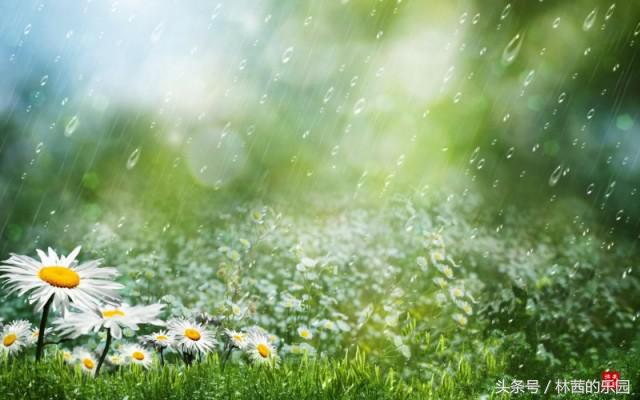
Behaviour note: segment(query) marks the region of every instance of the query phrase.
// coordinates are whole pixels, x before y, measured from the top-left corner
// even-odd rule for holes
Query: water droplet
[[[23,33],[25,36],[29,35],[30,31],[31,33],[32,28],[32,24],[27,24],[24,29],[23,32]]]
[[[151,33],[150,38],[150,39],[153,43],[158,42],[161,38],[164,32],[165,26],[164,22],[161,22],[155,27]]]
[[[634,38],[635,37],[639,35],[640,35],[640,22],[637,23],[639,24],[637,24],[633,33]]]
[[[313,17],[311,16],[307,16],[309,17],[306,17],[303,23],[304,26],[308,26],[312,21]]]
[[[615,72],[619,69],[620,65],[620,63],[619,65],[618,63],[614,65],[612,69],[613,72]]]
[[[449,67],[445,74],[443,79],[443,83],[445,83],[449,81],[453,75],[455,68],[456,67],[453,66]]]
[[[360,98],[354,105],[353,110],[354,115],[357,115],[361,113],[365,106],[366,101],[364,98]]]
[[[522,45],[524,34],[517,33],[511,40],[507,45],[503,51],[502,56],[502,61],[504,65],[510,65],[514,61],[518,54]]]
[[[68,122],[65,127],[64,134],[66,137],[70,137],[77,129],[79,125],[80,121],[78,116],[74,115]]]
[[[564,102],[564,99],[565,101],[567,95],[566,92],[562,92],[558,97],[557,101],[559,104]]]
[[[504,8],[500,16],[500,20],[504,20],[509,14],[511,9],[511,5],[509,2]]]
[[[605,192],[604,197],[606,199],[610,197],[614,190],[616,185],[616,181],[614,179],[608,186]]]
[[[583,31],[587,31],[591,29],[594,24],[595,20],[597,16],[597,8],[591,11],[586,17],[583,23]]]
[[[141,150],[140,148],[136,148],[130,155],[127,161],[126,166],[127,170],[130,170],[134,168],[138,162],[139,158],[140,158]]]
[[[282,63],[285,64],[289,62],[292,56],[294,49],[294,47],[288,47],[283,53],[281,59]]]
[[[38,143],[38,144],[35,149],[35,153],[38,154],[41,152],[43,147],[44,147],[44,143],[42,142]]]
[[[606,21],[610,19],[614,12],[616,7],[616,3],[612,3],[610,7],[607,10],[605,14],[604,19]]]
[[[472,24],[474,24],[474,25],[478,23],[481,15],[479,14],[481,13],[477,13],[477,15],[476,13],[472,19]]]
[[[563,167],[561,163],[551,174],[548,182],[551,187],[555,186],[559,180],[562,175]]]
[[[523,83],[524,87],[527,87],[532,81],[535,75],[535,70],[531,70],[526,76]]]
[[[44,75],[41,79],[40,82],[40,86],[45,86],[47,84],[48,80],[48,75]]]
[[[515,148],[514,147],[510,147],[507,152],[506,154],[506,158],[508,159],[512,158],[513,154],[515,150]]]
[[[472,153],[469,160],[469,163],[472,164],[474,163],[479,155],[480,149],[480,147],[476,147]]]
[[[477,169],[480,170],[483,168],[486,162],[487,161],[483,158],[479,160],[477,164]]]
[[[595,109],[593,108],[592,108],[587,112],[586,116],[587,120],[591,120],[593,117],[595,113]]]
[[[555,18],[555,19],[552,24],[553,29],[557,29],[560,24],[561,20],[561,19],[562,18],[559,17]]]
[[[592,194],[595,187],[595,185],[594,183],[590,183],[592,184],[588,185],[586,192],[587,195],[591,195]]]
[[[323,103],[327,103],[331,98],[332,97],[335,90],[333,86],[329,88],[325,94],[323,99]]]

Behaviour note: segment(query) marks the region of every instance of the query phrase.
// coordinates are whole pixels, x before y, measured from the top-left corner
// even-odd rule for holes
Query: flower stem
[[[55,296],[52,294],[47,301],[44,306],[40,322],[38,336],[36,352],[36,363],[41,359],[44,345],[44,339],[49,310]]]
[[[107,334],[105,346],[98,363],[95,374],[95,377],[97,377],[103,364],[109,350],[109,349],[111,342],[112,337],[111,336],[111,331],[109,327],[107,330]]]
[[[162,348],[159,349],[160,357],[160,364],[162,368],[164,365],[164,349]]]
[[[221,364],[221,371],[224,372],[225,366],[227,362],[230,357],[231,353],[233,349],[233,346],[229,344],[227,344],[227,350]]]

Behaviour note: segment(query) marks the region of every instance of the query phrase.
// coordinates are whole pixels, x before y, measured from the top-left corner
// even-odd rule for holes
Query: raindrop
[[[453,100],[454,103],[458,103],[460,101],[462,94],[461,92],[457,92],[454,97]]]
[[[30,34],[28,33],[30,33],[32,29],[32,25],[30,24],[29,24],[25,26],[23,33],[25,36]]]
[[[289,62],[291,58],[292,54],[294,50],[294,47],[288,47],[283,53],[281,59],[282,63],[285,64]]]
[[[68,122],[66,126],[65,127],[64,134],[66,137],[70,137],[77,129],[80,123],[78,115],[74,115]]]
[[[597,16],[597,9],[593,9],[586,17],[583,23],[582,27],[584,31],[587,31],[591,29],[594,24],[595,20]]]
[[[40,86],[45,86],[47,84],[48,80],[48,75],[44,75],[41,79],[40,82]]]
[[[633,33],[633,35],[634,37],[640,35],[640,23],[639,21]]]
[[[448,68],[443,79],[443,83],[445,83],[449,81],[453,75],[453,73],[455,68],[456,67],[452,66]]]
[[[312,21],[313,17],[311,16],[307,16],[309,17],[306,17],[303,24],[304,26],[308,26]]]
[[[605,199],[610,197],[614,190],[616,185],[616,181],[612,181],[608,186],[606,190],[604,195]]]
[[[606,21],[610,19],[614,12],[616,7],[616,5],[614,2],[608,9],[605,14],[604,19]]]
[[[245,69],[247,64],[247,60],[245,59],[243,59],[239,64],[238,68],[239,70],[243,70]]]
[[[555,18],[555,19],[552,24],[553,29],[559,28],[558,27],[560,24],[561,19],[562,18],[559,17]]]
[[[523,85],[524,83],[524,87],[527,87],[532,81],[535,75],[535,70],[531,70],[527,75],[524,80]]]
[[[595,109],[593,108],[591,108],[586,115],[587,120],[591,120],[593,117],[595,113]]]
[[[613,72],[615,72],[619,69],[620,65],[621,64],[615,64],[612,69]]]
[[[594,183],[590,183],[592,184],[588,185],[586,192],[587,195],[591,195],[592,194],[595,187],[595,185]]]
[[[615,219],[616,221],[620,221],[622,218],[624,214],[624,210],[622,209],[620,209],[616,214]]]
[[[559,180],[562,175],[563,167],[561,163],[551,174],[548,182],[551,187],[555,186]]]
[[[364,98],[360,98],[354,105],[353,110],[354,115],[357,115],[361,113],[364,108],[366,101]]]
[[[520,50],[522,43],[524,35],[519,33],[518,32],[511,40],[507,45],[504,50],[502,54],[502,61],[504,65],[510,65],[514,61],[518,54]]]
[[[480,147],[476,147],[474,151],[472,153],[470,157],[469,162],[471,164],[473,164],[478,157],[480,151]]]
[[[480,13],[476,13],[478,14],[475,14],[472,20],[472,24],[474,24],[474,25],[478,23],[480,18]]]
[[[140,148],[136,148],[130,155],[127,161],[126,166],[127,170],[130,170],[134,168],[138,162],[138,161],[140,157],[141,150]]]
[[[513,154],[515,150],[515,148],[514,147],[510,147],[507,152],[506,154],[506,158],[508,159],[512,158]]]
[[[164,31],[165,27],[165,26],[164,22],[161,22],[155,27],[151,33],[150,37],[151,41],[155,43],[159,41]]]
[[[486,160],[483,158],[479,160],[477,164],[477,169],[480,170],[484,167]]]
[[[329,88],[325,94],[323,100],[324,103],[327,103],[331,98],[332,97],[335,90],[333,86]]]
[[[562,92],[558,97],[557,101],[559,104],[564,102],[566,98],[567,95],[566,92]]]
[[[44,143],[42,142],[38,143],[38,144],[35,149],[35,153],[38,154],[41,152],[43,147],[44,147]]]
[[[508,3],[503,10],[500,16],[500,20],[504,20],[509,14],[511,9],[511,5],[512,4]]]

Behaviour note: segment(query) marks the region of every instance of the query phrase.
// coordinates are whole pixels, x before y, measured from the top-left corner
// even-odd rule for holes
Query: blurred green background
[[[169,224],[188,224],[192,209],[206,203],[213,208],[247,200],[282,202],[292,209],[313,210],[313,204],[332,199],[366,199],[383,204],[390,195],[428,187],[459,196],[470,191],[480,193],[499,215],[505,207],[558,210],[562,214],[590,208],[599,222],[588,228],[636,239],[640,215],[637,190],[639,172],[638,87],[637,57],[640,38],[640,4],[634,2],[587,1],[445,2],[339,0],[324,2],[159,2],[151,5],[136,1],[75,3],[5,2],[0,6],[0,91],[0,254],[49,242],[60,233],[46,231],[48,223],[69,215],[86,222],[98,222],[107,210],[124,215],[160,209]],[[36,236],[26,234],[33,227],[41,228]]]

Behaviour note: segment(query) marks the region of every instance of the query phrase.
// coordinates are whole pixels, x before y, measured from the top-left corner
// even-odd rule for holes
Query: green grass
[[[188,368],[181,364],[170,363],[161,369],[157,363],[148,371],[135,366],[123,366],[116,370],[108,369],[97,379],[82,373],[79,369],[64,363],[60,354],[50,355],[37,365],[30,353],[0,362],[0,393],[3,399],[176,399],[380,399],[505,399],[510,397],[494,395],[494,387],[498,379],[509,381],[508,365],[500,358],[488,357],[482,365],[471,365],[462,357],[457,365],[443,366],[442,372],[428,380],[403,380],[392,368],[385,371],[373,364],[361,351],[338,359],[302,359],[284,361],[277,369],[251,367],[243,363],[229,362],[223,370],[216,354]],[[631,381],[632,394],[628,396],[600,395],[606,398],[637,398],[640,381],[640,348],[637,344],[627,353],[615,348],[606,356],[622,374],[623,378]],[[566,365],[550,371],[549,380],[553,377],[591,379],[598,377],[597,368],[608,367],[587,362],[580,365]],[[554,398],[570,399],[601,398],[597,396],[567,395],[560,396],[552,392]],[[525,371],[513,378],[541,378]],[[523,394],[512,398],[532,399],[539,397]]]
[[[490,391],[491,383],[482,376],[486,373],[466,365],[459,365],[458,383],[445,371],[437,381],[423,382],[404,382],[393,370],[383,371],[369,362],[361,352],[341,359],[303,359],[293,362],[284,362],[278,369],[259,368],[237,363],[229,363],[223,371],[216,355],[189,368],[179,365],[168,365],[162,368],[157,365],[147,372],[138,367],[125,366],[115,371],[109,371],[96,379],[63,362],[62,358],[50,356],[37,365],[29,356],[5,361],[0,365],[0,386],[4,398],[17,399],[165,399],[287,399],[414,399],[477,397],[481,394]],[[483,383],[476,387],[474,381]]]

